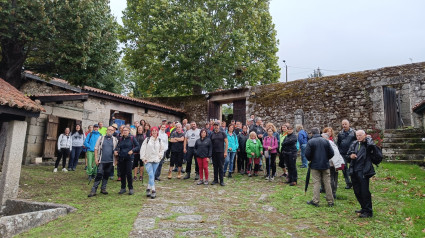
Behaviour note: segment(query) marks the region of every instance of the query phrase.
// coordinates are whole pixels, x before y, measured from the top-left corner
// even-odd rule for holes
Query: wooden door
[[[236,121],[241,121],[243,125],[244,124],[246,123],[246,100],[245,99],[241,100],[238,100],[233,102],[233,119]]]
[[[218,120],[216,119],[221,119],[220,110],[220,105],[219,103],[210,101],[208,105],[208,120],[213,119]]]
[[[55,157],[55,153],[57,149],[57,145],[58,131],[59,118],[55,116],[49,115],[46,127],[45,141],[43,153],[43,157],[46,158],[53,158]]]
[[[397,104],[396,88],[386,87],[385,87],[383,88],[384,94],[383,92],[384,98],[384,104],[385,124],[385,129],[396,129],[398,126]]]

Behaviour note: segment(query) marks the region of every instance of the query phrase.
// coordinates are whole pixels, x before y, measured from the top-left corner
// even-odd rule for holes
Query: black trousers
[[[120,158],[118,163],[119,165],[120,172],[121,178],[121,189],[125,189],[126,187],[126,182],[128,183],[128,187],[129,189],[133,189],[133,182],[132,173],[133,163],[133,159],[124,158],[126,159]]]
[[[284,153],[284,155],[283,155],[285,163],[287,167],[288,173],[288,182],[297,182],[297,175],[296,160],[297,154],[295,153]]]
[[[224,152],[213,152],[212,155],[213,166],[214,172],[214,181],[216,182],[221,181],[219,182],[224,182],[223,177],[223,168],[225,159],[224,156]]]
[[[100,184],[101,180],[102,181],[101,190],[106,190],[107,183],[109,178],[109,176],[114,167],[113,166],[113,162],[108,162],[110,163],[100,163],[98,167],[97,172],[92,190],[94,192],[96,192],[97,189]]]
[[[55,168],[58,168],[59,163],[62,157],[62,167],[65,168],[66,164],[66,160],[70,153],[70,149],[68,148],[62,148],[61,147],[60,152],[55,163]]]
[[[266,168],[267,176],[270,176],[269,171],[270,168],[271,176],[274,176],[276,173],[276,158],[277,154],[275,153],[271,153],[270,156],[271,168],[268,167],[270,167],[269,162],[269,158],[267,157],[265,158],[266,162]]]
[[[348,164],[349,160],[344,156],[343,157],[346,167],[345,165],[344,170],[342,170],[344,177],[346,185],[352,186],[350,185],[352,185],[352,181],[351,183],[348,172]]]
[[[336,193],[338,185],[338,171],[335,170],[335,167],[332,167],[331,165],[330,170],[330,176],[332,192],[334,197],[336,196]]]
[[[187,160],[186,169],[186,173],[190,174],[191,172],[191,168],[194,155],[195,157],[194,151],[194,147],[187,147],[186,160]],[[198,175],[199,173],[199,168],[196,157],[194,160],[195,162],[195,171]]]
[[[242,170],[246,170],[248,166],[248,160],[247,155],[245,151],[239,151],[237,154],[237,164],[238,172],[241,172]]]
[[[363,171],[356,171],[351,175],[351,179],[353,187],[354,192],[357,199],[361,206],[362,212],[364,213],[373,214],[371,194],[369,188],[369,178],[364,177],[363,175]]]

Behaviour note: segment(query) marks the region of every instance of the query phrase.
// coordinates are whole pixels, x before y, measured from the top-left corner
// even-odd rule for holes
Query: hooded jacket
[[[155,138],[154,137],[150,137],[150,138],[144,140],[140,150],[140,158],[142,161],[146,161],[148,163],[159,163],[161,160],[164,154],[164,147],[162,141],[159,137]]]
[[[250,158],[260,158],[261,156],[261,152],[263,151],[263,147],[260,140],[259,139],[255,139],[255,143],[253,139],[248,139],[246,143],[246,149],[247,157]],[[250,154],[253,153],[254,153],[254,155]]]
[[[58,139],[58,150],[60,150],[62,148],[67,148],[71,150],[72,150],[72,137],[70,133],[68,136],[64,134],[61,134]]]
[[[228,152],[236,152],[239,147],[238,138],[237,140],[237,136],[234,131],[232,134],[232,136],[228,133],[226,133],[228,141],[228,148]],[[229,150],[230,148],[233,150]]]
[[[94,131],[94,129],[92,132],[88,134],[84,142],[84,146],[86,147],[88,151],[94,152],[95,146],[98,139],[101,135],[98,131]]]

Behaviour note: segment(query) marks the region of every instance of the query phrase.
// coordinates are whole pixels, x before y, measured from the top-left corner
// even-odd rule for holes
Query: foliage
[[[319,67],[317,70],[315,69],[312,74],[309,75],[308,78],[314,78],[323,77],[324,75],[321,71]]]
[[[120,92],[122,88],[118,87],[124,79],[124,69],[119,63],[119,57],[117,35],[117,24],[109,9],[108,0],[78,1],[43,0],[26,1],[22,0],[2,0],[0,7],[0,18],[5,20],[0,22],[0,35],[2,54],[2,60],[0,64],[5,71],[0,76],[6,77],[12,72],[20,76],[22,67],[51,76],[62,78],[75,85],[88,85],[111,91]]]
[[[276,32],[269,11],[269,0],[195,0],[191,1],[165,0],[128,0],[123,19],[124,26],[120,32],[121,41],[125,43],[124,54],[124,62],[134,73],[137,79],[136,90],[140,90],[143,96],[163,96],[184,95],[240,86],[271,83],[277,81],[279,77],[279,69],[276,56],[277,48]]]
[[[378,147],[382,148],[383,137],[384,135],[383,130],[376,128],[372,128],[371,130],[367,130],[367,134],[370,135],[373,140]]]

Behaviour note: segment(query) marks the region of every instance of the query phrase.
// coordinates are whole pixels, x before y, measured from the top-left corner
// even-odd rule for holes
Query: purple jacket
[[[267,136],[263,138],[263,146],[264,150],[267,150],[269,146],[270,147],[273,149],[269,152],[272,153],[277,153],[278,143],[277,138],[273,136],[271,137]]]

